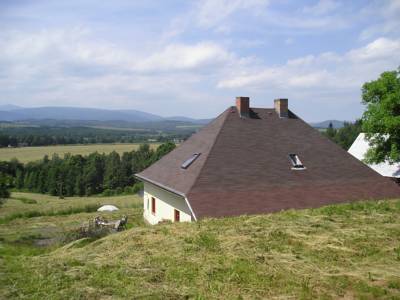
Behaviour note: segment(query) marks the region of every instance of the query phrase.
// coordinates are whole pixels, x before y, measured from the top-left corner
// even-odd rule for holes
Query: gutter
[[[138,179],[142,181],[145,181],[154,185],[158,186],[163,189],[167,191],[177,195],[183,197],[190,210],[191,213],[195,221],[197,221],[197,219],[191,206],[186,195],[176,190],[166,186],[158,182],[147,178],[137,174],[133,175]]]

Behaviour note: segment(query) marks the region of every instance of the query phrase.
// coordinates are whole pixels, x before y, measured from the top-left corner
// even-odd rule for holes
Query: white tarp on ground
[[[359,160],[363,160],[366,153],[370,146],[368,142],[365,137],[365,133],[360,133],[357,138],[349,149],[348,152]],[[385,163],[373,164],[366,164],[370,167],[383,176],[400,178],[400,163],[394,164],[389,164],[389,162],[383,162]]]
[[[116,206],[112,205],[104,205],[100,207],[97,211],[115,211],[119,210]]]

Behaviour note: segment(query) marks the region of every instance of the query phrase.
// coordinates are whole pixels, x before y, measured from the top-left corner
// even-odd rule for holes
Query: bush
[[[129,186],[127,186],[124,188],[124,192],[123,193],[127,195],[134,193],[133,192],[133,188]]]
[[[7,175],[0,172],[0,206],[6,201],[4,200],[10,197],[10,192],[9,192],[11,177]]]
[[[135,183],[132,189],[132,193],[135,194],[139,193],[142,189],[143,190],[144,187],[143,182],[137,182],[139,183]]]
[[[114,191],[109,189],[107,189],[103,191],[102,195],[107,197],[112,196],[114,195]]]

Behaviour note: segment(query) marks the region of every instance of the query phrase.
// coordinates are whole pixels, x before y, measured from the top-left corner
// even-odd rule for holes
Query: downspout
[[[186,203],[188,206],[195,221],[197,221],[197,219],[194,213],[194,211],[193,211],[191,206],[186,196],[184,196],[184,198],[186,202]]]

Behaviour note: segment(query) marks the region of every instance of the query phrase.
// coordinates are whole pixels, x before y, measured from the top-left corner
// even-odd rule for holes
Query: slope
[[[1,256],[0,272],[6,276],[0,276],[0,297],[9,298],[60,299],[68,298],[113,299],[133,298],[138,299],[253,299],[261,298],[326,299],[346,298],[381,299],[396,299],[400,297],[400,200],[333,205],[321,208],[247,217],[247,216],[219,219],[208,219],[195,223],[164,224],[151,227],[142,226],[98,240],[89,244],[80,242],[73,243],[45,255],[26,257],[19,256],[9,260]]]

